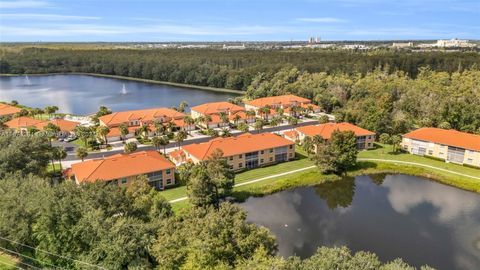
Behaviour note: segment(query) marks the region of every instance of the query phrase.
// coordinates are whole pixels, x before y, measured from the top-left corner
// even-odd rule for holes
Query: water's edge
[[[71,72],[62,72],[60,73],[46,73],[24,74],[4,74],[0,73],[0,77],[5,77],[26,76],[24,75],[33,76],[41,76],[64,75],[83,75],[97,77],[110,78],[124,80],[142,82],[146,83],[166,85],[186,88],[202,90],[217,92],[238,94],[240,95],[244,95],[246,91],[237,90],[222,88],[218,88],[205,86],[201,86],[188,84],[178,83],[163,81],[159,81],[146,79],[123,76],[93,73]]]

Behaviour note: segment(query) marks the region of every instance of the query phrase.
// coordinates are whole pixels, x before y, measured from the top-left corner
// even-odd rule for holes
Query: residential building
[[[148,124],[150,131],[148,136],[153,136],[155,133],[155,122],[159,122],[165,125],[172,121],[175,126],[182,128],[188,131],[195,129],[195,125],[186,125],[183,120],[185,116],[185,114],[169,108],[151,108],[153,109],[134,110],[128,111],[116,112],[103,116],[99,117],[100,125],[107,126],[111,129],[107,137],[107,141],[116,141],[121,139],[121,136],[119,126],[123,124],[127,126],[129,132],[125,139],[131,138],[135,136],[135,132],[143,126]]]
[[[211,103],[208,103],[192,107],[191,110],[191,115],[193,119],[197,119],[209,115],[212,120],[208,123],[201,123],[199,124],[209,128],[225,127],[229,125],[230,120],[232,120],[234,115],[241,112],[245,112],[245,108],[228,102],[215,102]],[[225,122],[221,119],[221,114],[223,113],[227,116],[229,121]]]
[[[306,110],[310,110],[315,113],[320,112],[320,108],[316,105],[311,102],[311,100],[294,95],[288,94],[290,95],[286,95],[267,97],[252,100],[245,103],[245,108],[248,110],[254,110],[258,116],[269,119],[275,116],[277,108],[282,108],[285,115],[294,116],[298,116],[298,113],[291,108],[296,107],[300,107]],[[270,108],[270,112],[266,116],[260,109],[265,107]]]
[[[182,153],[171,154],[177,164],[181,164],[190,160],[194,163],[198,163],[207,160],[217,149],[221,150],[229,165],[235,171],[263,166],[276,163],[288,161],[295,158],[295,143],[285,139],[277,135],[270,133],[254,134],[246,133],[236,137],[218,138],[213,139],[208,142],[197,144],[190,144],[181,147]]]
[[[359,150],[373,148],[375,139],[375,133],[371,131],[367,130],[346,122],[340,123],[327,123],[323,124],[298,127],[294,129],[297,133],[288,134],[284,134],[285,138],[291,139],[299,140],[300,142],[304,140],[306,136],[312,137],[317,135],[321,136],[324,140],[329,140],[331,136],[334,131],[353,131],[357,139],[357,147]]]
[[[395,41],[392,45],[393,48],[412,48],[414,46],[413,42],[399,42],[395,43]]]
[[[17,107],[6,104],[0,103],[0,117],[9,116],[11,116],[21,111],[21,109]]]
[[[26,134],[29,128],[35,128],[39,130],[43,130],[45,126],[49,123],[51,123],[59,127],[60,131],[57,135],[60,137],[68,136],[70,134],[74,133],[74,128],[80,124],[80,123],[62,119],[42,120],[37,119],[25,116],[20,117],[9,120],[5,124],[8,128],[16,130],[22,134]]]
[[[78,184],[89,183],[97,181],[104,181],[123,186],[129,185],[135,179],[141,175],[145,175],[148,179],[150,185],[158,190],[162,190],[171,186],[175,185],[175,165],[159,153],[155,151],[142,151],[129,154],[118,154],[100,159],[95,159],[73,164],[71,168],[66,171],[65,175],[76,182]]]
[[[478,135],[462,132],[455,130],[450,130],[435,128],[421,128],[402,135],[402,148],[412,154],[424,156],[430,156],[454,163],[465,164],[480,167],[480,135]]]

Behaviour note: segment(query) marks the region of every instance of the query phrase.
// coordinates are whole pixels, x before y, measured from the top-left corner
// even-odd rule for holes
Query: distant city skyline
[[[335,1],[321,0],[256,0],[139,0],[135,1],[117,0],[95,0],[69,1],[47,0],[1,0],[0,5],[0,42],[55,42],[59,41],[72,42],[115,42],[218,41],[270,41],[307,40],[311,37],[319,37],[323,40],[428,40],[457,38],[462,39],[480,39],[480,1],[470,0],[408,0],[396,1],[374,0],[339,0]]]

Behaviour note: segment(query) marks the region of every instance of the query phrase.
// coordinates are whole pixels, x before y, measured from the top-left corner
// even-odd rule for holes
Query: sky
[[[312,36],[318,36],[323,40],[357,40],[448,39],[452,38],[469,39],[480,39],[480,0],[231,0],[37,0],[0,0],[0,42],[18,42],[53,42],[57,41],[74,42],[91,42],[96,41],[117,42],[210,41],[275,41],[306,40]]]

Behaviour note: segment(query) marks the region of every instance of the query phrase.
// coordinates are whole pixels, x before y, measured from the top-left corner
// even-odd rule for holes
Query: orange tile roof
[[[205,115],[214,114],[221,112],[229,112],[234,113],[240,111],[244,111],[245,109],[246,108],[227,102],[214,102],[212,103],[208,103],[192,107],[191,110]]]
[[[300,103],[308,103],[312,102],[308,99],[304,98],[294,95],[289,94],[289,95],[276,96],[268,97],[261,98],[249,101],[246,102],[246,104],[260,108],[269,105],[279,105],[288,106],[295,102]]]
[[[101,180],[106,181],[149,173],[167,169],[172,169],[176,166],[156,151],[142,151],[130,154],[118,154],[106,158],[90,160],[78,163],[72,165],[71,169],[78,183],[93,182],[97,180]]]
[[[74,130],[80,123],[72,121],[61,119],[54,119],[50,121],[50,122],[59,127],[61,131],[66,131],[70,132]]]
[[[236,115],[240,116],[240,119],[244,119],[243,120],[247,119],[247,116],[245,111],[238,111],[240,112],[233,113],[228,116],[229,119],[233,121],[235,120]]]
[[[181,149],[176,149],[178,150],[175,150],[169,153],[169,156],[174,159],[178,160],[179,158],[183,158],[182,159],[186,157],[186,156],[185,152]]]
[[[107,135],[107,137],[116,137],[121,135],[119,127],[112,127]],[[140,126],[131,126],[127,128],[130,134],[131,133],[135,133],[136,130],[140,128]]]
[[[283,133],[284,135],[285,136],[295,140],[297,139],[299,135],[297,131],[293,130],[289,130],[291,131],[287,131]]]
[[[308,136],[312,136],[319,135],[325,139],[330,139],[331,135],[335,130],[344,131],[353,131],[356,136],[360,136],[375,135],[375,133],[346,122],[340,123],[328,123],[316,125],[305,126],[296,128],[297,131],[304,134]]]
[[[284,146],[293,145],[294,143],[286,139],[271,133],[266,133],[251,135],[253,134],[246,133],[236,137],[220,138],[216,138],[204,143],[186,145],[182,147],[183,150],[201,160],[206,160],[217,148],[223,151],[225,157],[235,155],[256,151],[279,147]]]
[[[440,144],[462,148],[471,150],[480,151],[480,135],[477,135],[458,131],[453,129],[449,130],[437,128],[421,128],[403,135],[403,137],[418,140],[432,142]]]
[[[16,107],[6,104],[1,104],[0,102],[0,116],[12,115],[13,114],[20,112],[21,110],[20,108]]]
[[[163,117],[167,117],[175,119],[179,119],[185,117],[185,114],[169,108],[151,108],[153,109],[136,110],[117,112],[112,113],[108,115],[102,116],[98,119],[106,125],[111,126],[117,125],[128,122],[131,120],[137,120],[145,122],[151,121],[155,121],[155,120]]]
[[[10,128],[14,129],[19,128],[33,127],[37,127],[37,125],[44,123],[45,123],[46,125],[47,121],[35,119],[30,117],[24,116],[16,118],[10,120],[10,121],[5,122],[5,125]]]

